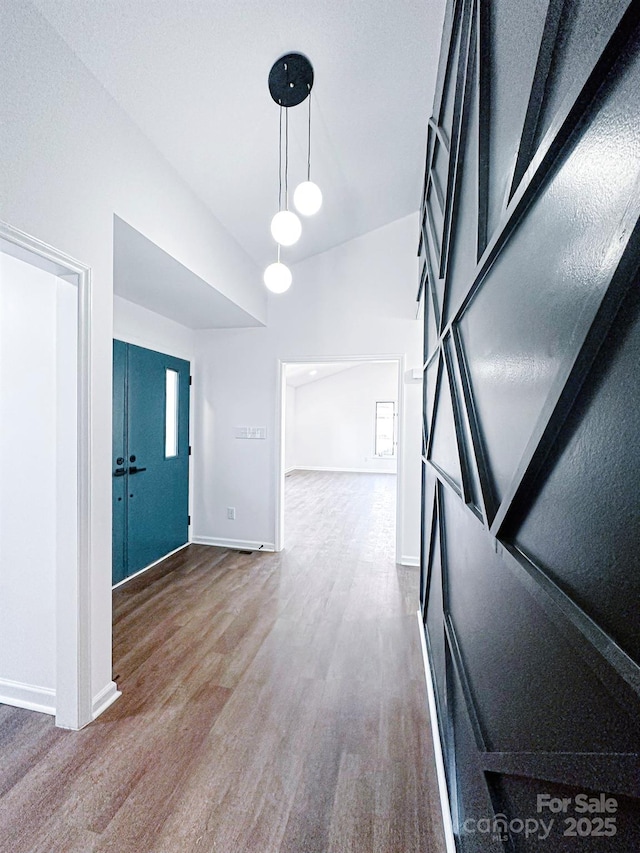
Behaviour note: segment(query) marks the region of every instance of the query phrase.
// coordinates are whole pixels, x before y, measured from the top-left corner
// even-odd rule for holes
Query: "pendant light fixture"
[[[294,194],[294,204],[299,213],[305,216],[312,216],[318,212],[322,204],[322,194],[318,185],[311,181],[310,177],[311,163],[311,97],[309,93],[308,104],[308,139],[307,156],[307,180],[299,184],[296,188]]]
[[[273,237],[280,246],[290,246],[296,243],[300,237],[302,228],[298,215],[288,209],[288,140],[289,136],[288,129],[288,110],[285,109],[285,146],[284,179],[284,210],[282,204],[283,191],[282,182],[282,117],[283,109],[281,105],[280,110],[279,148],[279,211],[274,216],[271,222],[271,232]]]
[[[271,264],[266,268],[263,276],[265,285],[271,292],[279,294],[285,292],[290,287],[292,280],[292,275],[290,269],[284,264],[280,262],[280,245],[278,245],[277,261]]]
[[[314,78],[313,68],[306,56],[297,53],[283,55],[274,63],[269,74],[268,83],[271,96],[280,108],[279,133],[279,184],[278,211],[271,220],[271,233],[277,244],[277,261],[266,268],[264,275],[265,286],[274,293],[286,292],[292,280],[290,269],[280,261],[280,247],[294,245],[300,237],[302,229],[300,219],[289,207],[288,177],[289,163],[289,108],[298,105],[309,97],[307,163],[307,180],[298,185],[294,194],[295,208],[306,217],[318,211],[322,202],[322,195],[317,185],[310,181],[310,160],[311,114],[310,95]],[[284,114],[284,152],[283,147],[283,110]]]

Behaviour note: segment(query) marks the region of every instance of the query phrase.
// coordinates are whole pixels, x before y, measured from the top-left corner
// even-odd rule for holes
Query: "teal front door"
[[[184,544],[188,541],[189,406],[190,366],[188,362],[168,355],[115,340],[113,354],[113,584],[117,583]]]

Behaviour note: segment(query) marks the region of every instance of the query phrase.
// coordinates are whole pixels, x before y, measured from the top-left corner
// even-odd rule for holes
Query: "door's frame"
[[[77,730],[93,720],[91,677],[91,378],[91,307],[92,275],[91,268],[22,231],[0,221],[0,252],[17,258],[75,285],[77,289],[77,479],[75,512],[77,536],[77,560],[73,563],[56,562],[56,603],[55,607],[56,643],[55,721],[57,726]]]
[[[398,388],[397,463],[396,486],[396,514],[395,561],[400,564],[402,557],[402,534],[404,518],[404,509],[403,488],[405,476],[403,455],[405,434],[404,376],[406,356],[402,354],[377,354],[373,355],[308,356],[278,359],[278,369],[276,403],[275,446],[275,465],[276,477],[275,500],[276,523],[274,540],[276,553],[284,549],[284,498],[285,464],[284,452],[286,407],[285,403],[286,385],[286,367],[290,364],[322,364],[346,362],[355,362],[366,364],[385,362],[396,363]]]

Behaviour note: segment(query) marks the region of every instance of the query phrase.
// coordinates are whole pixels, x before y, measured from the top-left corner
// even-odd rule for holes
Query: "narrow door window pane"
[[[177,371],[166,369],[166,407],[165,430],[165,457],[168,458],[177,456],[178,450],[178,405],[179,375]]]
[[[396,441],[395,430],[396,419],[395,412],[396,406],[395,402],[376,402],[376,408],[375,431],[375,455],[381,457],[395,457],[395,452]]]

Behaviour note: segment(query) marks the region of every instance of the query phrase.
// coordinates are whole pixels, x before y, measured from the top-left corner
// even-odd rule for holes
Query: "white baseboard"
[[[453,830],[452,818],[449,799],[439,726],[435,694],[421,613],[418,609],[417,614],[428,699],[430,719],[442,815],[443,819],[446,848],[446,853],[457,853],[456,845]]]
[[[92,716],[94,720],[121,696],[121,692],[119,691],[115,682],[111,681],[94,697],[92,704]]]
[[[269,552],[275,552],[275,547],[274,543],[255,541],[238,540],[204,536],[193,536],[191,540],[193,544],[205,545],[237,550],[245,550]]]
[[[411,567],[420,567],[420,561],[419,557],[402,555],[399,561],[400,565]]]
[[[385,470],[380,470],[372,468],[348,468],[332,467],[310,466],[295,466],[288,470],[287,473],[294,471],[312,471],[325,472],[348,473],[362,473],[385,474],[396,475],[397,471]]]
[[[190,543],[190,541],[182,545],[166,554],[150,564],[141,569],[135,573],[126,577],[123,580],[112,586],[113,590],[132,580],[163,561],[174,554],[177,553],[187,547]]]
[[[54,689],[50,689],[4,679],[0,679],[0,703],[48,714],[55,715],[56,711],[56,693]]]

